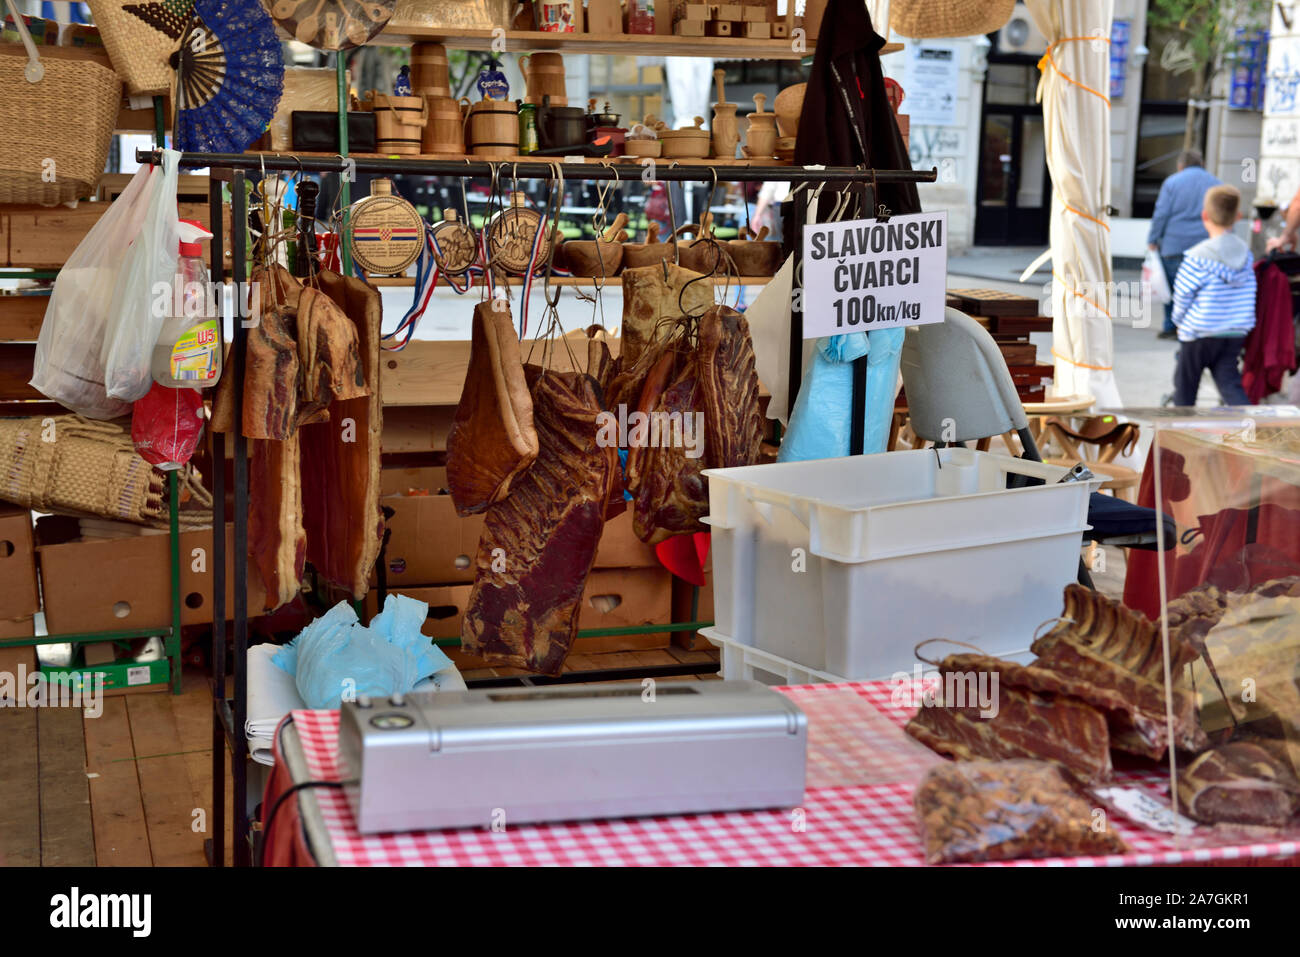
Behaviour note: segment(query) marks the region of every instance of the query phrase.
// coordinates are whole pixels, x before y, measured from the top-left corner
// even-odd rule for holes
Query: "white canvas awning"
[[[1056,396],[1092,394],[1101,408],[1121,405],[1113,370],[1114,348],[1110,314],[1113,290],[1108,206],[1110,197],[1110,167],[1109,41],[1114,0],[1025,0],[1029,13],[1050,44],[1039,65],[1041,73],[1038,95],[1042,104],[1048,165],[1052,183],[1050,251],[1054,281],[1052,285],[1054,388]]]

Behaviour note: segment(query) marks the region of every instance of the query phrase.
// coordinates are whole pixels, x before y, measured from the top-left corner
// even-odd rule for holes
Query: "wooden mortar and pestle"
[[[651,221],[648,225],[645,243],[625,243],[622,266],[624,270],[660,264],[660,260],[667,260],[671,263],[675,258],[675,242],[660,242],[658,238],[660,229],[659,223]]]
[[[563,264],[574,276],[587,278],[615,276],[623,263],[624,253],[623,241],[629,236],[624,230],[628,219],[626,213],[619,213],[613,222],[597,240],[578,240],[566,241],[560,248],[563,253]]]
[[[713,157],[721,159],[734,159],[739,139],[738,125],[736,116],[737,104],[726,102],[724,84],[725,70],[718,69],[713,72],[717,91],[718,100],[713,106],[713,117],[711,127],[711,142]]]
[[[749,115],[743,152],[745,157],[752,160],[768,160],[775,159],[775,151],[777,138],[776,117],[773,112],[764,112],[763,108],[767,98],[765,94],[759,93],[754,95],[755,111]]]
[[[701,224],[686,224],[679,228],[673,236],[678,241],[679,264],[692,271],[703,274],[725,272],[730,257],[725,243],[718,242],[713,235],[711,212],[705,211],[701,218]],[[696,236],[692,240],[684,241],[679,238],[684,232],[693,232]]]
[[[780,267],[783,261],[782,243],[764,240],[769,231],[767,226],[762,226],[756,238],[752,239],[747,238],[752,235],[748,229],[743,227],[740,231],[741,238],[729,241],[726,246],[739,275],[745,277],[762,277],[773,276]]]

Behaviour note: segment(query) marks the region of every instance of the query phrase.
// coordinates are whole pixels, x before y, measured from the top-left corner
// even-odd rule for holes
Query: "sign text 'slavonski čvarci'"
[[[808,226],[804,232],[804,338],[939,321],[943,320],[946,280],[946,211],[897,216],[885,222],[872,219]]]

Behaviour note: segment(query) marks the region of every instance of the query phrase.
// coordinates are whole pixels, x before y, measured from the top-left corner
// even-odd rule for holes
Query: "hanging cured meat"
[[[321,291],[308,287],[301,291],[296,312],[296,336],[302,373],[298,420],[300,424],[327,420],[326,411],[333,402],[366,396],[368,389],[360,358],[358,328],[342,307]]]
[[[699,316],[713,305],[713,287],[701,274],[678,266],[661,264],[625,269],[620,274],[624,299],[621,359],[624,368],[630,368],[650,343],[670,337],[677,320],[684,315]]]
[[[616,448],[598,445],[596,417],[601,410],[591,378],[578,373],[555,373],[530,366],[525,369],[530,382],[539,452],[531,467],[513,483],[510,495],[488,508],[476,559],[476,577],[462,627],[464,651],[495,662],[546,674],[558,674],[577,633],[582,596],[604,526],[605,507],[618,465]]]
[[[323,314],[346,317],[356,341],[359,375],[348,373],[347,338],[335,321],[328,324],[330,341],[322,345],[318,339],[313,355],[317,402],[325,388],[334,396],[325,409],[329,421],[300,426],[303,523],[307,538],[306,556],[322,579],[350,593],[356,599],[364,598],[381,543],[383,523],[380,511],[380,441],[382,430],[382,408],[379,385],[381,304],[379,291],[360,280],[322,271],[317,277],[321,292],[337,307]],[[310,290],[304,290],[300,311],[308,304]],[[324,304],[318,300],[311,307],[312,314]]]
[[[306,554],[306,536],[302,523],[302,488],[299,479],[299,439],[296,432],[284,441],[252,440],[249,472],[250,504],[248,531],[249,556],[262,581],[266,596],[266,611],[272,611],[292,600],[299,593]]]
[[[758,460],[762,440],[763,420],[759,402],[759,384],[748,323],[743,315],[725,306],[716,306],[709,310],[700,321],[699,379],[706,435],[705,458],[710,468],[727,468],[755,464]]]
[[[498,299],[478,304],[473,317],[470,361],[460,399],[447,440],[447,475],[449,490],[459,516],[480,513],[509,494],[513,482],[529,467],[538,454],[538,437],[533,420],[533,406],[521,360],[519,343],[510,313]]]
[[[297,424],[300,363],[297,344],[293,334],[293,314],[287,307],[278,307],[263,312],[259,324],[248,331],[246,352],[244,397],[242,422],[244,435],[249,438],[283,441],[292,434]]]

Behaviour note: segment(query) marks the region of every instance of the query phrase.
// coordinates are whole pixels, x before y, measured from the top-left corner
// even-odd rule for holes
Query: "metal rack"
[[[214,603],[212,665],[213,723],[213,836],[209,860],[215,866],[223,866],[225,814],[225,745],[231,748],[234,801],[234,862],[239,867],[252,862],[246,793],[248,752],[244,729],[247,713],[246,657],[248,644],[247,574],[248,517],[248,473],[247,440],[237,428],[233,438],[234,530],[233,592],[234,694],[226,698],[225,476],[222,468],[214,469]],[[244,295],[247,256],[244,225],[247,221],[245,176],[259,171],[435,175],[487,179],[500,175],[549,180],[557,176],[557,164],[465,162],[222,154],[182,153],[180,167],[211,169],[212,280],[225,283],[225,241],[221,212],[223,179],[231,183],[232,265],[237,301]],[[655,170],[658,180],[682,182],[743,182],[777,179],[794,183],[834,183],[853,184],[934,182],[937,171],[888,170],[842,167],[718,167],[705,164],[662,164]],[[247,329],[237,320],[226,374],[234,376],[235,422],[242,421]],[[613,167],[597,163],[559,164],[558,173],[566,179],[609,180],[621,178]],[[695,622],[612,630],[621,633],[695,630],[704,623]],[[791,329],[792,354],[802,349],[802,323],[797,315]],[[225,461],[225,434],[212,433],[214,461]],[[140,163],[159,163],[158,151],[142,149],[137,156]],[[690,666],[660,671],[663,676],[691,671]],[[855,407],[864,401],[863,393],[855,391]]]

